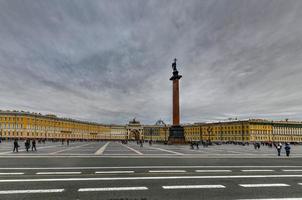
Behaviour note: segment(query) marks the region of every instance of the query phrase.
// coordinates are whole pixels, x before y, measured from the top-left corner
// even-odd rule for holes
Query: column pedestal
[[[177,126],[178,125],[174,125],[170,127],[169,132],[169,140],[168,144],[184,144],[185,142],[184,132],[184,128],[183,127],[179,125]]]

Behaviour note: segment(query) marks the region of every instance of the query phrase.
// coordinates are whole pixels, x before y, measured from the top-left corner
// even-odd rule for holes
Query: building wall
[[[114,140],[123,140],[127,139],[127,131],[125,126],[119,125],[111,125],[110,128],[110,134],[111,132],[109,139]]]
[[[145,140],[160,141],[167,141],[169,136],[169,128],[168,126],[148,125],[146,126],[144,126],[143,135],[144,133],[144,138]]]
[[[10,112],[0,112],[0,134],[2,138],[25,138],[48,139],[67,139],[86,140],[105,139],[110,132],[110,128],[108,126],[72,120],[59,118],[52,116],[45,116],[37,114],[20,113]]]
[[[226,122],[212,123],[208,123],[189,125],[185,125],[184,127],[185,133],[185,137],[186,141],[200,141],[200,140],[216,142],[224,141],[228,141],[245,142],[250,140],[249,129],[249,123],[245,121],[240,121],[236,122]]]
[[[128,138],[129,131],[135,128],[143,129],[141,139],[157,141],[167,141],[169,136],[169,125],[143,125],[137,124],[137,127],[130,123],[127,125],[108,125],[93,123],[78,121],[70,119],[59,118],[53,115],[43,115],[30,113],[14,112],[6,112],[0,111],[0,137],[9,139],[20,138],[53,139],[92,140],[123,140]],[[199,123],[183,125],[184,129],[185,138],[187,142],[194,141],[200,141],[225,142],[229,141],[240,142],[302,142],[302,123],[290,121],[271,121],[259,119],[253,119],[251,120],[209,123]]]

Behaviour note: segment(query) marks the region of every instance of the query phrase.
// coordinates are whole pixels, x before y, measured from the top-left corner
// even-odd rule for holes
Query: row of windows
[[[102,127],[98,125],[90,125],[77,123],[69,122],[63,122],[52,120],[45,120],[34,118],[27,118],[27,121],[30,125],[30,122],[35,124],[39,124],[49,125],[54,126],[52,125],[59,126],[63,126],[71,128],[75,128],[90,129],[96,130],[104,127]],[[5,121],[20,122],[25,120],[25,118],[23,117],[0,117],[0,121]]]

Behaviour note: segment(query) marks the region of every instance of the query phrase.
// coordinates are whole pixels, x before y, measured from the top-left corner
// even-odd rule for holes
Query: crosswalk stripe
[[[102,155],[107,147],[110,143],[111,142],[108,142],[104,145],[93,154],[97,155]]]
[[[148,188],[146,187],[107,187],[105,188],[81,188],[77,191],[80,192],[86,192],[101,191],[123,191],[136,190],[134,191],[141,190],[148,190]]]
[[[275,183],[273,184],[238,184],[242,187],[244,187],[248,188],[253,187],[286,187],[291,185],[280,183]]]
[[[67,151],[74,150],[72,149],[77,149],[85,146],[92,145],[90,144],[84,144],[82,145],[77,146],[73,147],[72,147],[57,151],[56,151],[48,154],[52,155],[60,153]]]
[[[221,188],[225,188],[225,186],[221,185],[176,185],[172,186],[162,186],[163,189],[210,189]]]
[[[122,144],[121,145],[123,146],[136,153],[136,154],[143,155],[143,153],[141,153],[141,152],[130,147],[126,145]]]
[[[8,190],[0,191],[0,194],[20,194],[35,193],[59,193],[64,191],[64,189],[39,189],[37,190]]]
[[[185,154],[181,153],[169,150],[156,147],[149,147],[149,148],[162,151],[165,152],[166,152],[178,155],[183,155]]]

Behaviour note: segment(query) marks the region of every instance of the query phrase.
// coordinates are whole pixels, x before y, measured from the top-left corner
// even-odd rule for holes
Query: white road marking
[[[244,175],[224,176],[176,176],[152,177],[146,176],[148,177],[110,177],[90,178],[57,178],[37,179],[0,179],[0,183],[15,182],[57,182],[61,181],[65,182],[72,181],[107,181],[128,180],[154,180],[175,179],[233,179],[254,178],[301,178],[302,174],[297,174],[293,175]]]
[[[16,172],[12,173],[0,173],[0,175],[23,175],[25,173],[21,172]]]
[[[130,147],[126,145],[122,144],[121,145],[123,146],[136,153],[136,154],[143,155],[143,153],[141,153],[141,152]]]
[[[209,172],[216,172],[214,173],[219,172],[232,172],[232,170],[195,170],[195,172],[205,173],[204,172],[206,173]]]
[[[116,173],[120,174],[125,173],[134,173],[134,171],[96,171],[95,174],[111,174]]]
[[[37,172],[36,175],[63,175],[76,174],[80,174],[83,172]]]
[[[221,188],[225,188],[225,186],[221,185],[178,185],[174,186],[162,186],[163,189],[208,189]]]
[[[178,155],[183,155],[185,154],[181,153],[169,150],[156,147],[150,147],[148,148],[159,150],[161,151],[170,153]]]
[[[287,170],[289,169],[285,169],[281,171],[288,172],[301,172],[302,170],[302,169],[293,169]]]
[[[136,190],[134,191],[141,190],[148,190],[148,188],[146,187],[110,187],[112,188],[106,187],[108,188],[81,188],[77,191],[80,192],[87,192],[102,191],[123,191]]]
[[[108,142],[104,145],[93,154],[98,155],[102,155],[104,152],[106,148],[109,144],[111,142]]]
[[[190,165],[192,166],[121,166],[101,167],[92,166],[88,167],[48,167],[42,168],[44,167],[11,167],[4,167],[0,168],[0,170],[48,170],[61,170],[65,169],[69,170],[76,169],[80,170],[81,169],[159,169],[178,168],[178,169],[185,168],[233,168],[298,168],[298,167],[302,168],[302,166],[194,166]]]
[[[56,151],[57,152],[48,153],[51,155],[57,154],[62,152],[71,150],[83,147],[83,146],[87,146],[92,144],[87,143],[89,144],[85,144],[73,147],[68,147],[62,150]]]
[[[268,198],[266,199],[237,199],[240,200],[302,200],[302,198]]]
[[[291,185],[280,183],[276,183],[274,184],[238,184],[242,187],[250,188],[259,187],[287,187]]]
[[[261,169],[257,170],[259,169],[254,169],[256,170],[240,170],[243,172],[271,172],[276,170]]]
[[[4,152],[0,152],[0,155],[6,154],[10,154],[13,153],[17,155],[18,155],[19,152],[26,152],[26,149],[20,149],[19,148],[18,153],[14,153],[13,150]],[[58,145],[51,145],[47,146],[38,147],[40,146],[35,147],[38,149],[36,150],[38,150],[47,148],[58,147]],[[31,152],[30,149],[29,152]]]
[[[187,171],[185,170],[149,170],[149,173],[184,173]]]
[[[64,189],[40,189],[38,190],[8,190],[0,191],[0,194],[20,194],[35,193],[59,193],[64,191]]]

